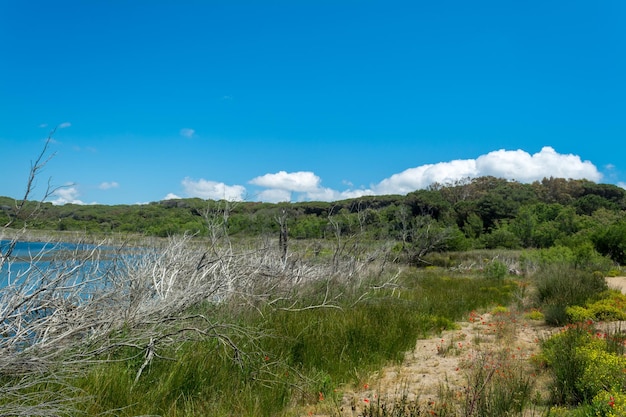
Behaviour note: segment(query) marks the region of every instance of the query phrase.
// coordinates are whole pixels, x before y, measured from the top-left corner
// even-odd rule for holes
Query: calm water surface
[[[77,254],[97,248],[96,245],[80,243],[61,242],[57,243],[45,242],[17,241],[10,257],[3,263],[0,269],[0,288],[6,287],[9,282],[13,283],[18,282],[25,272],[31,269],[32,273],[43,275],[54,268],[60,270],[66,269],[82,263],[82,267],[75,271],[78,276],[94,272],[95,267],[106,266],[107,261],[106,256],[96,261],[83,261],[76,259]],[[6,254],[11,244],[11,240],[0,240],[0,253]],[[111,247],[98,248],[106,253],[116,249]]]

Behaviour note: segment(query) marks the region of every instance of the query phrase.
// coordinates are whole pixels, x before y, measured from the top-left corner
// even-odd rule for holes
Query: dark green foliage
[[[30,230],[80,231],[95,234],[137,234],[163,237],[186,233],[201,237],[211,235],[207,214],[228,206],[223,233],[239,237],[278,236],[277,209],[286,208],[288,237],[292,239],[332,239],[354,237],[362,241],[391,240],[401,242],[406,256],[420,260],[426,251],[479,249],[484,248],[547,248],[557,244],[571,245],[568,241],[575,237],[577,243],[592,239],[597,251],[620,263],[626,262],[623,243],[626,200],[624,189],[608,184],[597,184],[584,180],[547,179],[530,185],[493,177],[460,180],[452,184],[434,184],[425,190],[417,190],[406,195],[367,196],[334,202],[263,203],[257,202],[232,203],[195,198],[168,200],[138,205],[71,205],[55,206],[50,203],[26,202],[19,216],[15,216],[16,200],[0,197],[0,223],[13,222],[11,227],[20,228],[27,224]],[[37,217],[29,216],[37,211]]]
[[[463,221],[462,225],[462,229],[466,236],[473,239],[480,237],[484,230],[484,225],[482,219],[477,213],[471,212],[467,216]]]
[[[570,180],[562,178],[545,178],[540,182],[534,182],[532,185],[540,201],[550,204],[555,203],[565,205],[570,204],[575,199],[583,195],[584,190],[583,181],[574,180]]]
[[[597,210],[601,208],[612,210],[618,210],[619,208],[618,204],[612,201],[606,199],[598,195],[594,194],[588,194],[578,199],[574,202],[574,206],[578,214],[591,215]]]
[[[620,209],[626,208],[625,204],[626,202],[626,190],[613,184],[597,184],[590,181],[582,181],[584,192],[583,190],[583,195],[595,195],[600,197],[605,200],[609,201],[618,205]]]
[[[446,217],[451,209],[450,203],[444,199],[443,195],[441,192],[433,190],[419,190],[408,194],[405,199],[405,203],[410,209],[412,216],[429,216],[436,220],[441,220]]]
[[[593,240],[596,248],[600,253],[609,257],[616,262],[622,265],[626,264],[626,220],[621,221],[604,228],[597,231],[593,237]]]
[[[520,239],[510,228],[506,223],[502,223],[496,225],[492,232],[481,237],[481,241],[484,243],[484,247],[490,249],[518,249],[522,247]]]

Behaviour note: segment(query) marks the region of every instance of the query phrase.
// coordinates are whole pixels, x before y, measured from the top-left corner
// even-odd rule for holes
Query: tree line
[[[573,248],[590,245],[598,252],[622,264],[626,263],[626,190],[612,184],[600,184],[585,180],[548,178],[528,184],[488,176],[462,180],[449,184],[433,184],[428,188],[401,195],[368,196],[332,202],[311,202],[277,203],[213,201],[196,198],[166,200],[138,205],[54,205],[48,202],[20,201],[0,196],[0,223],[11,223],[14,228],[27,227],[32,230],[78,231],[96,234],[129,233],[163,237],[188,233],[208,237],[216,232],[243,237],[269,235],[280,236],[282,246],[289,240],[357,237],[363,241],[390,240],[395,242],[399,252],[405,252],[418,259],[426,253],[433,251],[458,251],[485,248],[547,248],[559,245]],[[36,217],[28,216],[29,210],[39,210]],[[24,203],[20,212],[15,208]]]

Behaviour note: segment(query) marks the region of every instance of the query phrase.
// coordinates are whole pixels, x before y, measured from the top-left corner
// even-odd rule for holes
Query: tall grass
[[[462,415],[468,417],[472,416],[481,417],[495,417],[517,415],[521,415],[530,402],[533,386],[533,379],[528,369],[520,359],[512,359],[506,351],[490,352],[480,355],[470,367],[467,378],[467,386],[463,394]]]
[[[400,362],[405,353],[414,347],[416,339],[454,327],[453,322],[472,310],[509,301],[513,286],[505,281],[497,282],[483,278],[444,275],[440,272],[411,270],[400,277],[394,289],[377,289],[374,282],[367,283],[360,291],[344,299],[336,306],[297,310],[285,308],[279,303],[258,308],[237,306],[233,309],[216,310],[210,306],[193,308],[195,312],[222,316],[215,319],[249,331],[229,334],[242,351],[234,351],[221,345],[218,340],[190,341],[163,352],[145,369],[135,384],[136,375],[143,362],[143,357],[131,357],[122,349],[109,359],[126,359],[100,364],[79,381],[79,385],[92,400],[85,412],[95,414],[114,409],[119,416],[156,414],[161,415],[275,416],[294,406],[315,403],[322,397],[329,399],[336,395],[335,390],[345,383],[358,383],[371,372],[391,361]],[[308,304],[316,305],[318,298]]]
[[[535,274],[534,279],[537,290],[537,301],[543,309],[547,324],[563,325],[569,322],[568,316],[566,311],[567,307],[576,306],[584,306],[586,302],[598,300],[601,294],[609,288],[604,277],[601,273],[576,268],[569,263],[557,263],[544,266]]]

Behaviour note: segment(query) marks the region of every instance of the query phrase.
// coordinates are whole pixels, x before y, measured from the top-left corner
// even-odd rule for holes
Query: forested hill
[[[557,244],[570,245],[588,242],[623,263],[626,246],[626,190],[611,184],[598,184],[585,180],[550,178],[529,185],[492,177],[481,177],[446,185],[434,184],[427,189],[414,191],[406,195],[369,196],[333,202],[266,203],[213,201],[195,198],[167,200],[140,205],[53,205],[49,203],[28,202],[21,212],[16,211],[17,202],[12,198],[0,197],[0,222],[16,227],[26,226],[31,229],[81,231],[92,233],[139,233],[147,235],[165,236],[187,232],[205,236],[219,224],[230,237],[278,233],[285,224],[290,239],[331,238],[338,236],[359,236],[365,239],[396,240],[405,244],[428,240],[428,250],[465,250],[473,248],[495,248],[550,247]]]

